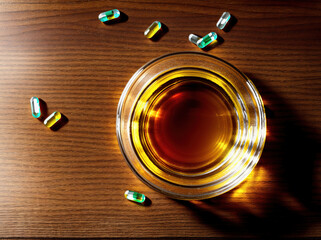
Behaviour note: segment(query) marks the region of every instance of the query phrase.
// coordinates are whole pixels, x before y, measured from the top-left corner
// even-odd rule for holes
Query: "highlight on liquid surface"
[[[139,119],[139,138],[143,148],[150,161],[162,168],[175,172],[186,173],[201,173],[220,164],[234,142],[234,137],[236,122],[231,102],[229,99],[216,84],[205,79],[194,77],[182,77],[173,79],[163,86],[156,90],[149,99],[141,112]],[[143,161],[149,161],[144,158]]]

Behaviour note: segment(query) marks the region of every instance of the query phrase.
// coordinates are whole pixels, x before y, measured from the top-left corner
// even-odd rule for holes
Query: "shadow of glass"
[[[179,202],[194,211],[200,221],[227,235],[233,236],[246,235],[259,237],[274,238],[303,232],[310,226],[320,221],[320,207],[316,190],[317,176],[312,173],[317,160],[317,156],[320,152],[320,137],[313,134],[317,132],[292,109],[290,105],[262,82],[247,74],[249,78],[253,81],[261,94],[264,102],[267,106],[268,112],[267,137],[264,151],[258,164],[246,180],[233,190],[218,197],[201,201]]]

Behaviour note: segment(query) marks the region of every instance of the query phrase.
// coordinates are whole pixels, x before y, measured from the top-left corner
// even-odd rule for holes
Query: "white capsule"
[[[197,45],[197,43],[201,38],[198,36],[194,34],[190,34],[189,37],[189,41],[194,44]]]
[[[30,101],[31,107],[31,111],[34,118],[38,118],[40,117],[42,113],[41,114],[40,100],[36,97],[31,97]]]
[[[216,25],[219,29],[223,30],[227,25],[229,22],[231,18],[231,14],[228,12],[224,12],[218,21]]]

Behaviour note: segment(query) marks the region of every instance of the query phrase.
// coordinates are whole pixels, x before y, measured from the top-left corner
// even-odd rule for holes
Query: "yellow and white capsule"
[[[61,120],[61,113],[59,112],[54,112],[44,120],[44,125],[49,128],[50,128],[56,124]]]
[[[40,102],[39,98],[35,97],[31,97],[30,101],[31,107],[32,116],[35,118],[40,118],[42,114],[41,109]]]
[[[157,21],[155,21],[145,30],[144,34],[147,38],[151,39],[152,38],[161,31],[162,27],[162,26],[161,22]]]

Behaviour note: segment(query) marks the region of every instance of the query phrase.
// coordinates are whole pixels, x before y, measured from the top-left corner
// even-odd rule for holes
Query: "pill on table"
[[[44,125],[49,128],[50,128],[55,125],[55,124],[61,120],[61,113],[59,112],[54,112],[44,120]]]
[[[144,34],[148,39],[153,38],[156,34],[160,32],[162,28],[162,26],[161,22],[157,21],[155,21],[145,30]]]
[[[120,11],[117,9],[112,9],[114,10],[110,10],[105,12],[100,13],[98,17],[99,20],[104,23],[109,21],[118,19],[120,16]]]
[[[31,97],[30,101],[31,107],[31,111],[34,118],[38,118],[40,117],[42,113],[41,112],[40,102],[38,98],[36,97]]]
[[[139,203],[143,204],[144,203],[146,199],[145,195],[140,193],[128,190],[126,190],[124,194],[124,195],[128,200]]]
[[[194,34],[190,34],[189,37],[189,41],[197,46],[197,42],[201,39],[200,37]]]
[[[228,12],[224,12],[218,21],[216,25],[219,29],[223,30],[227,25],[229,22],[231,18],[231,14]]]
[[[197,46],[202,49],[203,48],[204,48],[209,45],[212,44],[217,41],[217,34],[215,32],[211,32],[205,36],[197,41]]]

